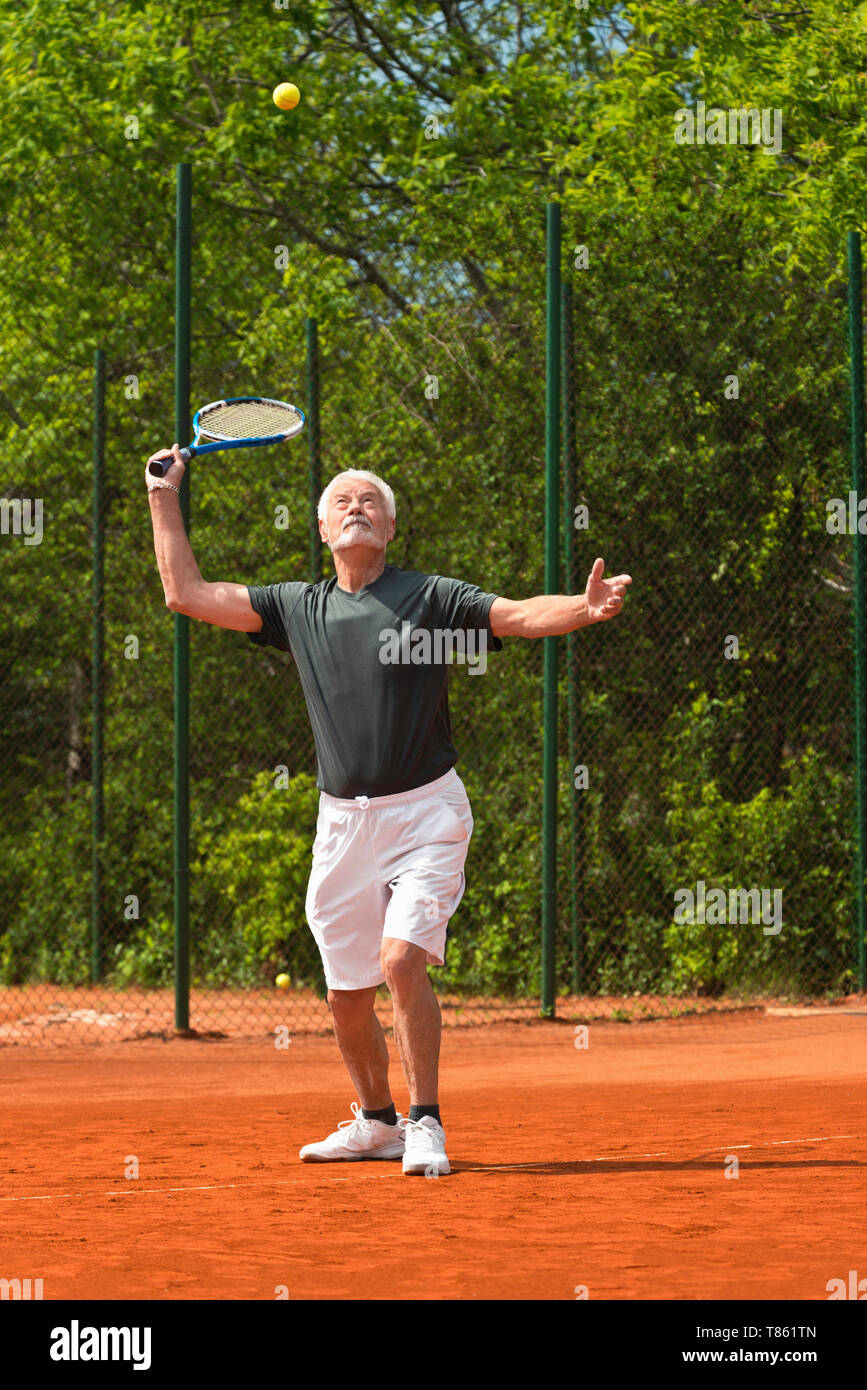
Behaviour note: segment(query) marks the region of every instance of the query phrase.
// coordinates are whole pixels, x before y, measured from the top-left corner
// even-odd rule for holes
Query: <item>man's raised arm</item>
[[[151,457],[164,459],[170,454],[175,461],[159,481],[146,470],[156,555],[167,608],[230,630],[248,632],[261,631],[262,619],[251,605],[247,585],[222,582],[206,582],[202,578],[183,524],[178,491],[185,468],[177,443],[171,450],[161,451]]]
[[[521,601],[515,601],[497,597],[490,609],[491,628],[495,637],[514,636],[533,638],[559,635],[614,617],[621,611],[626,588],[632,581],[631,576],[624,574],[604,580],[604,560],[598,557],[593,566],[584,595],[544,595]]]

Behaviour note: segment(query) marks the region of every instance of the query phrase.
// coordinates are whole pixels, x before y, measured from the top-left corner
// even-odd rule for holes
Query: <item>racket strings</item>
[[[292,431],[300,422],[300,415],[289,407],[256,402],[237,402],[217,407],[199,419],[199,428],[202,436],[214,439],[246,439],[279,437]]]

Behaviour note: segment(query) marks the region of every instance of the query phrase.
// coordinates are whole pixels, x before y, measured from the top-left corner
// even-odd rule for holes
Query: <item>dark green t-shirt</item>
[[[298,668],[316,744],[319,788],[339,798],[390,795],[416,788],[443,776],[458,760],[451,738],[448,702],[448,656],[482,672],[488,652],[503,648],[490,629],[489,611],[497,596],[457,580],[387,567],[378,579],[355,594],[341,590],[335,577],[315,586],[296,581],[249,589],[250,602],[263,621],[262,632],[249,634],[255,644],[291,651]]]

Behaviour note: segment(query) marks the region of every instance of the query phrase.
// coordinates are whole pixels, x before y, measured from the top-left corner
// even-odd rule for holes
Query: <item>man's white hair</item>
[[[364,480],[378,488],[383,497],[389,519],[394,519],[396,514],[394,495],[391,487],[375,474],[366,470],[347,469],[336,475],[326,487],[321,495],[318,506],[318,517],[320,521],[325,521],[326,511],[333,489],[342,478],[351,478]]]

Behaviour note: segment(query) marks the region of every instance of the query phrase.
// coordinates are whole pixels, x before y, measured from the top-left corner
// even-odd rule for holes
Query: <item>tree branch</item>
[[[274,216],[283,220],[303,239],[329,255],[352,261],[359,267],[368,283],[377,287],[393,303],[403,311],[409,310],[409,303],[385,277],[358,246],[353,246],[348,242],[327,239],[302,219],[294,208],[280,202],[259,188],[250,177],[239,160],[234,160],[234,166],[249,189]]]

